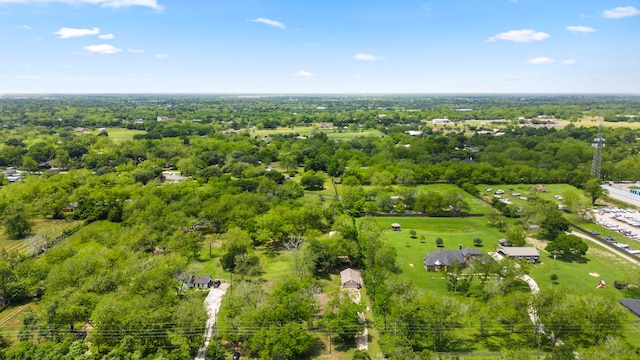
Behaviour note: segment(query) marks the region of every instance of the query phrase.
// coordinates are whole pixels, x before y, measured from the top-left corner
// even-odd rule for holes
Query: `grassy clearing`
[[[251,130],[250,134],[257,136],[264,136],[280,134],[282,135],[298,133],[296,134],[307,137],[315,133],[324,132],[329,138],[338,139],[349,140],[360,137],[381,137],[385,135],[376,129],[362,129],[357,131],[333,129],[319,129],[308,127],[295,127],[293,128],[281,128],[273,129]]]
[[[140,130],[120,128],[107,128],[106,130],[110,139],[116,141],[133,140],[134,135],[142,134],[146,134],[146,131]],[[96,136],[99,132],[97,130],[92,133]]]
[[[17,338],[22,322],[22,315],[26,310],[30,309],[35,311],[36,305],[33,303],[29,303],[25,304],[13,304],[4,309],[0,313],[0,333],[9,341],[13,343],[17,342]]]
[[[64,230],[80,225],[82,221],[59,220],[39,219],[32,220],[32,234],[46,234],[54,238],[62,234]],[[30,254],[34,249],[34,242],[28,237],[23,239],[15,240],[8,238],[3,227],[0,236],[0,249],[3,248],[7,251],[17,251],[21,254]]]
[[[398,255],[398,265],[402,271],[402,276],[412,281],[419,289],[444,295],[452,295],[447,289],[447,285],[444,278],[445,274],[438,272],[427,272],[423,265],[423,258],[428,253],[442,249],[449,250],[457,250],[461,244],[464,249],[468,246],[483,251],[494,251],[497,239],[504,237],[496,229],[487,227],[485,219],[481,217],[467,218],[415,218],[386,217],[375,219],[382,228],[386,229],[385,234],[388,243],[394,246]],[[401,232],[391,231],[390,223],[399,223],[402,228]],[[475,247],[472,240],[477,237],[483,239],[483,247]],[[444,241],[443,248],[437,248],[435,240],[440,236]],[[417,238],[410,238],[410,230],[416,230]],[[425,237],[424,242],[420,240],[421,236]]]

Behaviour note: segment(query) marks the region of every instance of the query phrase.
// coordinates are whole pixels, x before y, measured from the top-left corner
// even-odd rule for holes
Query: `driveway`
[[[206,311],[209,317],[206,323],[206,326],[204,338],[205,340],[203,346],[198,351],[195,360],[206,360],[206,350],[209,345],[216,319],[217,314],[219,311],[223,297],[229,287],[230,284],[222,283],[219,288],[211,288],[204,302],[205,304]]]

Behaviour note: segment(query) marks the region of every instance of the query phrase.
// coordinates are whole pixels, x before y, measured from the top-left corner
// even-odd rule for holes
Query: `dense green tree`
[[[300,182],[305,190],[320,190],[324,189],[324,184],[325,178],[319,173],[307,172],[301,176]]]
[[[10,214],[5,217],[4,223],[6,230],[7,235],[11,238],[15,239],[19,239],[24,237],[30,233],[32,228],[30,223],[24,210],[20,208],[14,208],[16,209],[10,210]]]
[[[584,190],[591,200],[592,205],[595,205],[596,200],[606,195],[607,191],[601,187],[601,183],[599,179],[592,178],[587,181],[584,185]]]
[[[578,237],[574,235],[561,234],[556,237],[557,238],[548,244],[545,250],[550,253],[555,255],[556,254],[562,258],[568,260],[578,258],[585,255],[589,247],[583,240]]]

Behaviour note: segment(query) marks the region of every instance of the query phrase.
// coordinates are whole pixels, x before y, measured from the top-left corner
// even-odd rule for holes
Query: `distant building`
[[[422,135],[422,131],[412,130],[408,130],[410,131],[405,131],[405,133],[410,135],[413,136],[418,136]]]
[[[451,122],[450,120],[446,118],[441,118],[443,119],[433,119],[431,120],[432,124],[449,124]]]
[[[177,120],[175,118],[171,118],[166,116],[158,116],[157,119],[158,122],[173,121]]]

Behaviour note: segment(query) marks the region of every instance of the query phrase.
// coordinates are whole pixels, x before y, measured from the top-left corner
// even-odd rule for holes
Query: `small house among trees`
[[[197,275],[199,276],[195,276],[193,283],[193,287],[198,288],[210,288],[213,284],[213,280],[210,276],[206,275]]]
[[[349,288],[354,289],[360,289],[362,286],[362,281],[360,271],[348,268],[340,272],[341,280],[341,284],[342,288],[349,289]]]

